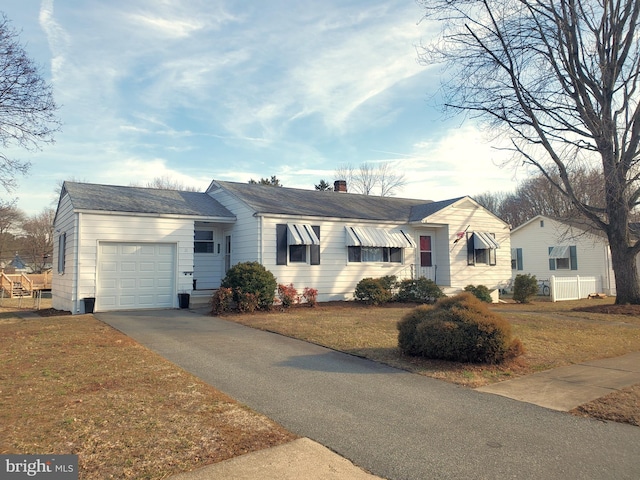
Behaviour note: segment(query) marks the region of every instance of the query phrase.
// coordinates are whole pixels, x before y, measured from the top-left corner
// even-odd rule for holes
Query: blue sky
[[[435,66],[419,65],[415,46],[434,37],[438,27],[421,21],[421,11],[413,0],[272,0],[268,2],[228,0],[72,0],[12,1],[0,6],[20,34],[20,40],[53,87],[63,125],[54,145],[45,145],[41,151],[10,150],[9,154],[32,162],[32,173],[19,179],[18,206],[31,215],[51,206],[58,183],[71,179],[96,183],[143,186],[158,176],[203,189],[214,179],[240,182],[276,175],[284,186],[312,189],[322,178],[332,184],[337,167],[388,162],[409,181],[395,196],[438,200],[493,191],[511,191],[517,184],[513,169],[501,166],[505,158],[471,122],[445,118],[436,103],[442,72]]]

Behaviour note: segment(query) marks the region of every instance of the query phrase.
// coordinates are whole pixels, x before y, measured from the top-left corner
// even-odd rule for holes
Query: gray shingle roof
[[[62,191],[68,193],[74,209],[79,210],[123,212],[132,213],[188,215],[209,217],[236,218],[232,213],[206,193],[134,187],[103,185],[71,182],[65,182]]]
[[[355,194],[330,191],[321,191],[268,186],[256,184],[216,181],[218,185],[244,202],[258,213],[342,218],[398,222],[418,221],[459,200],[457,199],[435,202],[423,200]]]

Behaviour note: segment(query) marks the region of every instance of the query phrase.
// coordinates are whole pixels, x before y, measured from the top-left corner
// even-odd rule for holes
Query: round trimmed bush
[[[221,287],[232,289],[234,302],[239,305],[246,303],[247,295],[255,295],[255,300],[259,309],[264,310],[270,310],[274,302],[277,285],[277,281],[273,274],[258,262],[245,262],[239,263],[230,268],[222,282]]]
[[[438,299],[443,297],[444,295],[439,286],[432,280],[428,279],[425,277],[421,277],[417,279],[406,279],[401,281],[398,285],[398,290],[395,299],[400,302],[427,303],[435,303]]]
[[[507,320],[490,310],[487,305],[467,291],[453,297],[440,299],[434,306],[419,306],[404,316],[398,324],[399,335],[398,340],[401,351],[406,354],[434,359],[440,359],[453,361],[495,364],[522,354],[524,350],[520,340],[512,337],[510,325]]]
[[[376,305],[390,301],[392,297],[390,290],[386,288],[386,281],[381,278],[372,278],[368,277],[361,280],[357,285],[353,296],[358,300],[371,305]]]

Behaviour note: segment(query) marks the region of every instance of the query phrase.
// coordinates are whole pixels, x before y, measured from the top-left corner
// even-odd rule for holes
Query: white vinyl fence
[[[564,300],[575,300],[583,298],[587,298],[590,294],[602,292],[602,278],[594,276],[587,276],[561,277],[551,276],[550,280],[551,300],[554,302]]]

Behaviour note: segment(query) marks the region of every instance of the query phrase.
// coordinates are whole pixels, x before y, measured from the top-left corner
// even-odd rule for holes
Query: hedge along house
[[[176,308],[180,292],[210,295],[220,284],[227,270],[238,262],[257,261],[273,273],[279,284],[293,284],[300,292],[304,287],[317,288],[319,301],[352,299],[356,285],[362,278],[395,275],[399,279],[425,277],[433,280],[448,293],[459,291],[469,284],[482,284],[493,290],[508,282],[511,276],[509,226],[468,197],[432,202],[421,200],[348,194],[344,182],[336,182],[334,191],[318,191],[219,181],[213,181],[204,193],[73,183],[66,182],[63,187],[55,220],[54,259],[59,268],[53,282],[53,307],[79,313],[84,311],[84,298],[95,298],[95,311],[144,308]]]

